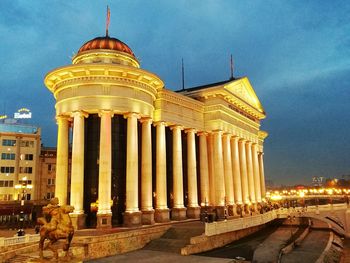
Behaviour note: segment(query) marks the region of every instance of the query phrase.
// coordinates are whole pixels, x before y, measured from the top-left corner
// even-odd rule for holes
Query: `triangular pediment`
[[[247,77],[244,77],[236,80],[232,80],[232,82],[229,82],[224,85],[224,89],[228,91],[235,98],[231,98],[234,99],[239,98],[241,101],[249,105],[254,108],[261,113],[265,114],[265,112],[262,105],[259,100],[252,86]]]

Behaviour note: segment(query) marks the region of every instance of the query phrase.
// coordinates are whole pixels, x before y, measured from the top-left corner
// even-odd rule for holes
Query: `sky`
[[[42,141],[45,146],[56,146],[55,99],[44,85],[43,80],[46,74],[55,68],[71,63],[71,58],[86,41],[105,34],[106,5],[111,9],[110,35],[126,42],[141,62],[141,67],[156,74],[165,82],[166,88],[176,90],[181,88],[181,57],[185,64],[185,86],[189,87],[227,80],[230,75],[230,53],[234,59],[235,77],[248,76],[267,114],[261,128],[269,133],[264,145],[265,171],[266,178],[273,181],[275,185],[310,184],[313,176],[340,177],[350,173],[350,1],[258,0],[181,0],[173,1],[149,0],[111,1],[99,0],[63,1],[33,0],[0,0],[0,34],[1,38],[0,53],[0,114],[11,115],[20,108],[25,107],[31,109],[33,116],[31,122],[42,127]]]

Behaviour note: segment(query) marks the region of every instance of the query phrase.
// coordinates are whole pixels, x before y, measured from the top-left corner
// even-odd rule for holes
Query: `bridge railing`
[[[229,232],[240,230],[264,224],[269,222],[277,218],[277,210],[272,210],[274,211],[270,211],[263,214],[255,215],[247,217],[240,218],[214,222],[205,224],[205,235],[210,236],[216,235],[224,233]]]

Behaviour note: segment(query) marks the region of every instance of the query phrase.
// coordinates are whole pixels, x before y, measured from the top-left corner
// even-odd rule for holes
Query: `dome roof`
[[[112,38],[108,36],[103,36],[105,37],[97,37],[87,42],[79,49],[78,54],[84,51],[99,49],[104,49],[113,50],[117,51],[124,52],[134,57],[136,57],[135,56],[131,49],[123,42],[115,38]]]

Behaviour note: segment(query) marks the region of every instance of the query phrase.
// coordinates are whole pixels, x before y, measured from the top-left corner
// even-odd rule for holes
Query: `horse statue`
[[[58,206],[59,202],[58,198],[52,198],[47,206],[43,207],[43,211],[44,217],[38,218],[37,223],[41,226],[40,230],[39,253],[41,259],[43,259],[43,250],[47,248],[51,250],[54,254],[54,257],[57,261],[58,257],[58,251],[53,246],[57,241],[61,239],[65,239],[65,243],[63,246],[63,251],[65,251],[65,258],[69,258],[68,251],[74,234],[74,230],[71,219],[69,213],[73,212],[74,208],[73,206],[63,205],[65,206]],[[49,242],[44,248],[44,243],[47,238]]]

